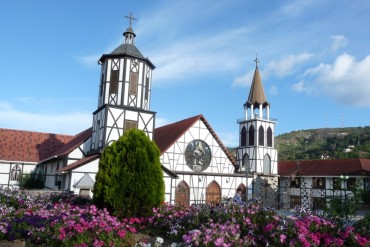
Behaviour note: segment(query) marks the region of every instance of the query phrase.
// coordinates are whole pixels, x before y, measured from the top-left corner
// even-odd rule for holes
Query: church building
[[[202,114],[195,116],[167,125],[155,128],[155,112],[150,109],[152,74],[156,66],[135,47],[135,34],[132,28],[130,15],[130,25],[123,34],[124,42],[109,54],[103,54],[98,62],[101,67],[97,108],[93,113],[92,127],[85,130],[74,136],[67,136],[53,135],[60,145],[47,155],[43,155],[33,159],[31,167],[35,167],[35,172],[44,178],[44,188],[51,190],[63,190],[91,196],[96,174],[98,170],[100,156],[105,147],[123,135],[125,131],[134,128],[144,131],[148,137],[156,143],[160,150],[161,154],[160,158],[165,182],[165,202],[186,205],[208,203],[219,203],[223,197],[233,197],[236,190],[240,187],[245,193],[248,183],[246,172],[237,169],[237,163]],[[16,181],[12,182],[13,170],[17,169],[18,179],[23,173],[27,173],[31,170],[18,168],[20,160],[10,158],[2,166],[4,173],[0,183],[6,186],[16,185]],[[43,135],[31,132],[24,135]],[[20,135],[20,131],[13,130]]]

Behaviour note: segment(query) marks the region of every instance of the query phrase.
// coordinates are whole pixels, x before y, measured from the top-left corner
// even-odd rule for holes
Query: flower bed
[[[292,216],[279,215],[272,209],[261,207],[257,200],[243,205],[227,203],[212,207],[206,205],[194,207],[179,208],[165,203],[159,209],[154,209],[152,217],[142,218],[130,218],[118,219],[104,209],[98,209],[86,198],[64,193],[33,196],[29,193],[0,189],[0,240],[12,241],[16,239],[26,241],[26,246],[148,246],[193,246],[359,246],[370,246],[369,216],[353,226],[345,226],[337,222],[330,220],[327,216],[314,214],[303,210]]]

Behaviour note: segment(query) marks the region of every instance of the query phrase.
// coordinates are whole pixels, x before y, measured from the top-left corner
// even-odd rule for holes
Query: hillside
[[[286,160],[302,160],[325,159],[363,158],[370,158],[370,126],[364,127],[338,128],[328,128],[304,130],[295,131],[277,136],[275,139],[275,146],[278,150],[279,154],[279,161]]]

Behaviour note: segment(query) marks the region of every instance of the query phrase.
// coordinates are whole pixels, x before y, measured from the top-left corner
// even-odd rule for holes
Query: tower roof
[[[134,39],[136,36],[131,25],[132,21],[133,20],[137,20],[130,14],[130,16],[126,16],[130,21],[129,27],[126,30],[123,34],[124,38],[124,43],[120,45],[110,53],[108,54],[103,54],[99,61],[100,64],[104,63],[105,59],[109,57],[111,58],[114,57],[114,58],[124,56],[128,56],[136,58],[147,61],[148,64],[154,69],[155,67],[151,61],[147,58],[145,58],[139,50],[134,44]]]
[[[263,86],[261,78],[258,67],[258,60],[256,57],[256,66],[253,78],[249,95],[248,99],[246,103],[247,107],[250,107],[252,104],[255,108],[262,104],[263,106],[264,107],[268,105],[269,105],[265,95]]]

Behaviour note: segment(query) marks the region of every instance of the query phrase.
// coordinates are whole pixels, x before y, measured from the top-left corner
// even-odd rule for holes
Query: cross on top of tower
[[[129,25],[131,28],[132,20],[137,20],[137,19],[133,17],[131,12],[130,11],[130,16],[124,16],[129,19]]]
[[[258,64],[259,62],[257,54],[256,53],[256,57],[255,60],[254,60],[256,64],[256,69],[258,66]]]

